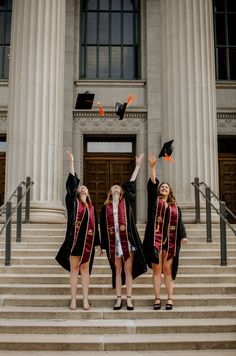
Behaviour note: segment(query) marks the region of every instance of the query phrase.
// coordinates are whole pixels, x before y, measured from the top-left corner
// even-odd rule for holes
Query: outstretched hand
[[[156,154],[150,153],[148,157],[148,160],[151,167],[154,167],[156,165],[157,159],[155,155]]]
[[[67,149],[66,153],[67,151],[67,157],[69,161],[74,161],[74,158],[72,152],[69,152]]]
[[[188,239],[186,237],[181,240],[181,244],[187,244],[188,243]]]
[[[142,163],[144,157],[144,153],[142,153],[138,156],[136,156],[136,166],[139,166],[140,167]]]

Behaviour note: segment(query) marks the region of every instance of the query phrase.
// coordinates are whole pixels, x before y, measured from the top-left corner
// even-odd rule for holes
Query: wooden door
[[[5,157],[5,153],[0,153],[0,206],[3,205],[4,201],[5,189],[5,161],[6,161]]]
[[[219,155],[219,180],[220,194],[220,198],[221,200],[226,202],[226,206],[236,215],[236,154],[225,153]],[[232,219],[229,219],[230,221],[235,223],[236,221]]]
[[[117,157],[117,155],[112,156],[110,155],[106,157],[102,156],[96,155],[90,156],[85,156],[84,163],[84,183],[88,188],[94,205],[99,216],[102,205],[103,205],[110,187],[115,184],[121,185],[127,180],[131,177],[134,167],[135,161],[133,157],[121,156],[123,157]]]

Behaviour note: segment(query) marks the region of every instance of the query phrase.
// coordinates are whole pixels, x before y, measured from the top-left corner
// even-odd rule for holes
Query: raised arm
[[[68,151],[67,150],[67,155],[69,163],[69,172],[73,175],[75,175],[74,166],[74,158],[72,153]]]
[[[155,168],[157,160],[155,154],[151,153],[150,153],[148,157],[149,164],[150,176],[151,180],[155,185],[156,181],[156,173]]]
[[[136,156],[136,165],[132,175],[130,179],[130,181],[135,181],[136,179],[140,168],[143,160],[144,155],[143,153],[138,156]]]

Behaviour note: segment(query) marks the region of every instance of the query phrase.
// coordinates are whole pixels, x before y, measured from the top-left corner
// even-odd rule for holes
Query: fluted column
[[[64,64],[65,42],[65,0],[18,0],[14,2],[13,10],[10,67],[10,92],[7,143],[7,179],[6,196],[10,195],[20,181],[24,180],[26,176],[30,176],[34,182],[31,195],[32,205],[31,222],[59,222],[64,221],[64,209],[62,203],[62,171],[63,119],[64,91]]]
[[[194,192],[191,182],[198,177],[211,187],[214,192],[218,193],[217,134],[216,109],[215,98],[214,41],[212,12],[212,0],[161,0],[162,38],[162,136],[164,140],[174,139],[174,164],[164,164],[164,179],[168,181],[173,185],[179,205],[183,208],[185,221],[194,221]]]

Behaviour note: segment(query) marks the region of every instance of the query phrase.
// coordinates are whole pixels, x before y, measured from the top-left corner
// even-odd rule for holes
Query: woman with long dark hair
[[[70,272],[71,299],[70,310],[76,310],[76,300],[78,277],[79,273],[81,276],[81,284],[83,296],[83,309],[88,310],[90,306],[88,301],[89,283],[89,274],[91,273],[95,250],[94,252],[95,245],[101,251],[97,217],[87,187],[83,185],[79,186],[80,181],[74,170],[74,161],[73,154],[67,151],[68,159],[70,163],[70,170],[66,185],[67,194],[65,199],[67,211],[67,227],[65,239],[56,257],[57,262],[64,268]]]
[[[158,311],[161,307],[161,301],[160,296],[162,280],[162,272],[164,275],[164,281],[167,293],[167,297],[166,310],[171,310],[173,307],[173,291],[174,281],[177,275],[179,255],[181,244],[186,244],[188,241],[184,224],[183,224],[181,211],[179,207],[177,207],[175,198],[171,187],[168,183],[164,182],[159,185],[159,182],[156,176],[155,168],[157,160],[154,154],[150,153],[149,156],[150,178],[148,182],[148,217],[143,245],[144,254],[149,267],[153,269],[153,283],[155,298],[153,308]]]

